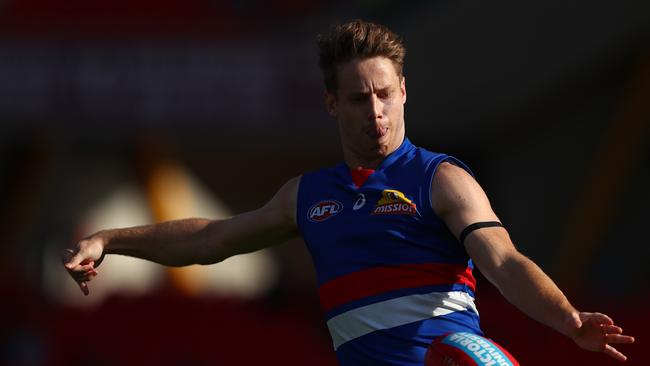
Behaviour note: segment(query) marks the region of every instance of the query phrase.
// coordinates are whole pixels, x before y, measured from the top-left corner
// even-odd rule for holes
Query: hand
[[[623,329],[615,325],[612,319],[606,314],[581,312],[574,317],[574,324],[577,328],[573,339],[580,347],[587,350],[605,353],[619,361],[624,361],[628,358],[610,344],[629,344],[634,342],[634,338],[623,334]]]
[[[62,257],[62,261],[66,269],[71,276],[78,284],[82,292],[87,296],[90,292],[87,283],[99,274],[96,269],[104,258],[104,251],[105,241],[100,235],[96,234],[80,241],[77,245],[75,249],[69,249],[65,250]]]

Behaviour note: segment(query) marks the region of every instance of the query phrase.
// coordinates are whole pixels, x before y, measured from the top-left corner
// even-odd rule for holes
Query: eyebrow
[[[373,89],[375,93],[380,92],[384,92],[389,91],[393,89],[393,86],[387,86],[385,87]],[[370,91],[364,91],[354,90],[350,92],[350,94],[355,95],[365,95],[370,94]]]

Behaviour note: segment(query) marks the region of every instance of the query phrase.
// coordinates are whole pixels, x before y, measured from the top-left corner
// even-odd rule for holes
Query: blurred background
[[[85,298],[60,265],[60,251],[99,229],[144,224],[188,216],[223,217],[262,206],[288,178],[341,161],[336,125],[325,112],[314,38],[333,24],[357,18],[381,22],[402,36],[407,47],[407,136],[418,145],[458,157],[472,167],[518,247],[552,276],[580,310],[608,312],[637,340],[637,345],[619,347],[630,356],[629,365],[644,365],[644,330],[650,328],[648,283],[650,178],[650,1],[424,1],[366,0],[344,1],[298,0],[115,0],[106,2],[34,0],[1,0],[0,15],[0,365],[214,365],[336,365],[335,359],[318,303],[314,270],[303,242],[297,241],[250,255],[236,257],[216,266],[169,269],[144,261],[115,256],[106,259]],[[616,364],[604,356],[580,351],[571,341],[520,314],[479,273],[478,304],[486,334],[507,347],[523,365]]]

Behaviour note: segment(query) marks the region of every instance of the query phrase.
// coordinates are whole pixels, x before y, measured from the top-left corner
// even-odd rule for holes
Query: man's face
[[[347,159],[352,155],[357,162],[371,162],[380,160],[398,148],[404,137],[404,105],[406,101],[405,79],[399,77],[392,62],[386,57],[375,57],[367,59],[355,59],[339,65],[337,69],[338,89],[335,94],[326,93],[326,103],[329,114],[338,119],[340,133],[343,147]]]

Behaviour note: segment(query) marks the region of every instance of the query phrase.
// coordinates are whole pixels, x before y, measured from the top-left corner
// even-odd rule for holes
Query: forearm
[[[578,317],[578,312],[570,303],[564,294],[550,278],[533,262],[521,254],[517,253],[503,262],[497,274],[492,281],[499,289],[506,299],[532,318],[570,337],[574,336],[577,329],[571,319]]]
[[[201,247],[205,245],[203,235],[199,234],[208,226],[211,221],[206,219],[192,218],[180,220],[171,221],[150,225],[117,229],[112,229],[101,231],[95,235],[101,238],[104,243],[104,254],[119,254],[148,260],[169,266],[183,266],[198,263]]]

